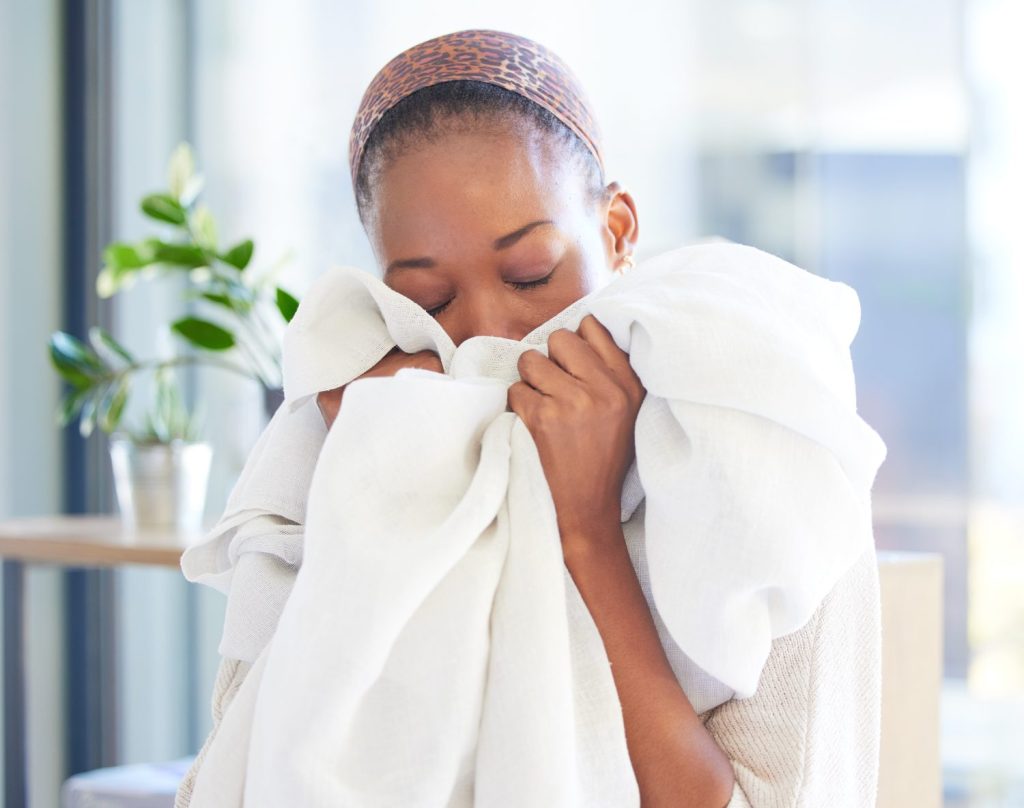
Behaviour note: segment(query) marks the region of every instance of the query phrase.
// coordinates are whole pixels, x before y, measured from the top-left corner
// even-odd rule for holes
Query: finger
[[[529,349],[520,355],[517,366],[521,379],[543,395],[551,396],[560,395],[568,395],[574,392],[576,382],[573,377],[560,367],[552,360],[536,349]]]
[[[437,372],[443,372],[443,367],[439,355],[433,351],[425,350],[412,355],[414,359],[411,366],[423,369],[431,370]]]
[[[581,320],[576,333],[600,356],[603,362],[622,379],[631,379],[640,381],[629,360],[629,355],[619,347],[606,327],[592,314],[588,314]]]
[[[392,367],[404,354],[396,344],[374,364],[357,378],[371,377],[393,375]]]
[[[544,399],[544,395],[524,381],[517,381],[510,385],[507,392],[507,402],[510,409],[518,415],[525,422],[530,423],[532,413],[540,402]]]
[[[578,333],[562,328],[554,331],[549,335],[547,344],[549,357],[572,376],[588,384],[593,384],[609,380],[609,370],[601,357]]]
[[[317,404],[326,425],[329,429],[335,419],[340,409],[342,394],[345,386],[318,393],[317,398]]]

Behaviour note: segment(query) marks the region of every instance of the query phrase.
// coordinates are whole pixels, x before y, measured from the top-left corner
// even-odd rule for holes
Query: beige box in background
[[[882,621],[882,712],[878,808],[939,808],[942,798],[940,744],[940,701],[942,677],[942,617],[943,565],[941,555],[930,553],[878,552]]]

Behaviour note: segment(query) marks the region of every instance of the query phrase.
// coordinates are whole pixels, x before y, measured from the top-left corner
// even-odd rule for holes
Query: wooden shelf
[[[48,516],[23,518],[0,521],[0,555],[3,559],[71,566],[115,566],[125,564],[142,564],[179,568],[181,556],[186,547],[199,541],[204,534],[177,533],[171,530],[131,530],[117,516]]]

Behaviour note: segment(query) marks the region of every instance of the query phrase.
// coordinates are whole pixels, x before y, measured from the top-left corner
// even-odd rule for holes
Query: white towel
[[[636,458],[623,487],[622,521],[628,520],[645,497],[645,545],[654,603],[673,639],[698,668],[739,698],[752,696],[773,639],[801,628],[833,585],[872,542],[870,491],[886,445],[857,413],[850,344],[860,324],[860,306],[855,291],[747,246],[714,244],[680,248],[643,261],[633,271],[584,297],[519,341],[481,335],[455,346],[434,318],[368,273],[350,267],[333,270],[316,281],[285,334],[285,403],[261,438],[217,528],[182,560],[187,577],[225,588],[238,555],[250,550],[286,556],[301,567],[275,633],[233,701],[195,783],[193,806],[249,805],[366,806],[627,806],[640,804],[625,745],[621,710],[599,634],[562,562],[554,508],[530,432],[504,402],[521,351],[546,348],[546,336],[593,313],[626,352],[648,392],[635,423]],[[413,369],[353,382],[326,440],[310,397],[360,376],[396,344],[404,351],[434,350],[445,374]],[[236,527],[262,512],[304,523],[304,548],[280,536],[249,536],[232,547]]]

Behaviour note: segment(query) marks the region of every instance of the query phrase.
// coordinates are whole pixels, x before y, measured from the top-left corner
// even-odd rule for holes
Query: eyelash
[[[512,281],[508,282],[513,288],[520,289],[527,289],[543,285],[549,282],[551,278],[550,272],[548,275],[532,281],[522,282]]]
[[[553,274],[553,270],[545,276],[536,280],[523,282],[511,281],[507,282],[514,288],[518,290],[523,290],[537,287],[545,284],[549,282]],[[426,311],[430,316],[436,317],[448,307],[454,298],[450,298],[447,302],[440,306]]]

